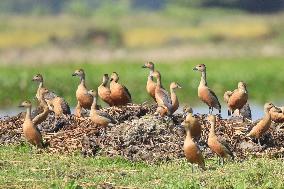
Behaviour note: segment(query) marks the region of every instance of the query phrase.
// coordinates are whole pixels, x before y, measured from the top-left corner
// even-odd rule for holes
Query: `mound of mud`
[[[105,111],[112,115],[118,122],[116,125],[105,128],[101,128],[96,125],[88,118],[78,118],[73,115],[68,116],[68,120],[60,119],[57,123],[60,127],[57,132],[51,132],[55,127],[53,114],[49,115],[46,121],[37,126],[42,132],[43,137],[48,144],[47,151],[51,153],[64,153],[68,154],[76,152],[80,152],[84,155],[89,156],[95,156],[100,155],[113,157],[114,156],[121,156],[132,161],[142,161],[150,163],[173,160],[183,158],[183,143],[185,135],[184,129],[180,124],[183,120],[180,114],[174,115],[173,118],[163,118],[153,115],[156,108],[155,106],[139,105],[132,104],[124,107],[117,107],[103,108],[102,111]],[[257,156],[282,157],[284,154],[284,125],[273,123],[270,129],[261,139],[261,146],[258,145],[256,141],[245,136],[248,132],[256,123],[249,122],[243,123],[239,121],[223,119],[217,118],[216,134],[225,138],[230,145],[237,159],[242,160],[250,156]],[[22,131],[22,120],[20,115],[13,117],[7,117],[0,120],[0,145],[9,144],[15,144],[23,142]],[[207,115],[194,115],[199,119],[202,124],[203,130],[202,136],[198,143],[205,157],[212,157],[213,155],[206,144],[210,126],[206,119]]]

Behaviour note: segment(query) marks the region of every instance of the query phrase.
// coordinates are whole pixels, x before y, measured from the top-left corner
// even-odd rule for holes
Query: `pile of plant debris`
[[[150,163],[179,159],[184,157],[183,152],[183,143],[185,135],[184,129],[181,125],[183,119],[181,114],[177,114],[170,118],[164,118],[154,115],[156,107],[149,105],[138,105],[133,104],[123,107],[114,107],[104,108],[101,110],[107,112],[115,118],[118,122],[116,125],[105,128],[98,127],[89,118],[78,118],[73,115],[68,116],[68,119],[61,119],[56,121],[53,114],[49,115],[47,119],[42,123],[37,126],[42,132],[43,137],[48,145],[47,150],[51,153],[68,153],[80,152],[84,155],[91,156],[101,155],[108,156],[121,156],[133,161],[144,161]],[[237,159],[242,160],[248,156],[263,156],[282,157],[284,153],[284,125],[280,124],[272,124],[270,129],[261,139],[261,146],[258,145],[256,141],[245,136],[248,132],[256,123],[250,122],[244,122],[236,120],[230,120],[218,118],[217,121],[216,134],[225,138],[230,145]],[[22,116],[19,115],[14,117],[7,117],[0,120],[0,145],[20,143],[25,139],[22,136]],[[213,155],[207,145],[207,138],[210,126],[205,115],[196,115],[202,124],[203,130],[202,136],[198,143],[205,157],[212,157]],[[55,130],[55,125],[60,127]]]

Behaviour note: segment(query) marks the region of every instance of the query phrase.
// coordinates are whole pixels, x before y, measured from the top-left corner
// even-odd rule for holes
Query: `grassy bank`
[[[132,163],[122,159],[117,158],[113,159],[100,157],[96,158],[84,158],[80,155],[67,156],[55,155],[51,155],[44,152],[38,153],[34,150],[31,155],[27,146],[2,146],[0,149],[0,188],[80,188],[80,186],[86,188],[95,188],[106,183],[110,183],[114,186],[119,187],[156,188],[254,188],[280,188],[284,187],[283,177],[284,165],[282,160],[266,159],[253,159],[243,162],[226,163],[224,167],[216,166],[216,160],[207,160],[207,164],[208,170],[204,172],[196,171],[192,174],[189,164],[184,161],[180,161],[155,165],[147,165],[143,163]]]
[[[231,90],[235,88],[238,81],[243,80],[248,84],[250,99],[262,103],[266,101],[279,101],[283,98],[284,90],[283,86],[284,80],[282,74],[284,70],[283,65],[283,58],[245,58],[223,59],[198,59],[175,62],[169,62],[157,63],[156,67],[162,74],[163,85],[168,88],[170,81],[177,81],[183,88],[177,92],[181,102],[195,104],[199,102],[197,98],[197,88],[200,78],[200,74],[191,70],[197,64],[203,63],[207,65],[208,74],[207,74],[209,86],[214,90],[221,101],[223,101],[223,93],[227,90]],[[74,70],[80,68],[85,68],[88,88],[96,88],[100,84],[102,75],[114,71],[118,72],[121,76],[120,82],[126,85],[132,94],[134,102],[140,103],[150,99],[146,92],[145,87],[148,71],[141,68],[144,62],[136,62],[118,61],[105,64],[99,64],[99,62],[80,62],[65,64],[36,65],[13,67],[2,65],[0,68],[0,80],[1,84],[0,99],[0,104],[2,108],[8,107],[13,108],[23,99],[32,99],[35,95],[37,85],[31,81],[32,77],[37,73],[43,74],[46,87],[65,97],[72,106],[76,105],[75,92],[80,79],[71,76]]]

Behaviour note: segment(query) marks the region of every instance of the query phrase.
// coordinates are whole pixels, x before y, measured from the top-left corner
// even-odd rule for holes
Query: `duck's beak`
[[[195,71],[199,70],[195,67],[192,69]]]
[[[18,107],[20,108],[25,107],[21,104],[19,104]]]
[[[145,65],[143,65],[142,68],[147,68],[147,66]]]
[[[72,76],[77,76],[77,74],[75,73],[73,73]]]

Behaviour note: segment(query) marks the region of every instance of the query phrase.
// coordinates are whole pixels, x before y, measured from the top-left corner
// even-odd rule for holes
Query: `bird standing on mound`
[[[228,91],[226,91],[224,95],[224,99],[228,106],[228,114],[229,116],[233,114],[235,110],[239,110],[240,111],[244,106],[247,102],[248,98],[248,93],[247,88],[245,83],[241,81],[241,82],[238,83],[238,88],[233,91],[234,92]]]
[[[77,117],[81,117],[81,112],[82,108],[89,110],[90,110],[93,100],[93,98],[88,92],[85,82],[85,73],[83,69],[77,69],[79,70],[75,70],[75,72],[71,75],[74,76],[78,76],[80,79],[80,83],[76,91],[77,105],[75,109],[75,114]]]
[[[108,74],[104,74],[103,77],[102,83],[101,84],[98,88],[98,94],[101,99],[110,106],[113,106],[113,102],[111,98],[111,93],[110,89],[107,85],[109,80],[109,78]]]
[[[212,151],[218,155],[221,159],[222,165],[224,164],[224,158],[231,156],[232,159],[234,159],[234,157],[233,153],[229,147],[228,143],[222,138],[220,137],[221,136],[217,137],[215,132],[216,118],[214,115],[209,115],[208,117],[208,121],[209,121],[211,125],[209,134],[208,139],[208,145]],[[218,162],[220,165],[220,162],[218,158]]]
[[[201,78],[200,83],[198,87],[198,96],[200,99],[201,100],[209,106],[209,113],[210,115],[213,111],[213,108],[217,109],[219,112],[220,115],[221,113],[221,106],[218,99],[216,95],[207,85],[206,70],[206,66],[203,64],[198,64],[193,70],[202,72],[201,73]]]
[[[129,91],[125,86],[118,83],[119,79],[119,77],[117,73],[115,72],[113,72],[111,76],[110,83],[111,98],[115,106],[122,106],[132,102],[131,95]]]
[[[261,145],[260,140],[261,136],[270,128],[271,122],[271,117],[270,110],[275,106],[271,103],[265,103],[264,107],[264,111],[265,115],[264,116],[261,120],[261,121],[257,123],[247,135],[249,137],[255,138],[258,139],[258,144]]]
[[[115,124],[116,122],[108,113],[101,111],[100,111],[96,109],[97,105],[97,94],[95,90],[91,90],[87,92],[91,95],[92,95],[93,99],[93,102],[91,108],[90,115],[90,119],[96,124],[100,126],[106,127],[107,126],[110,124]]]
[[[155,96],[158,107],[157,112],[159,112],[161,116],[164,116],[160,113],[162,112],[166,112],[164,113],[170,116],[173,112],[173,108],[171,98],[168,92],[162,87],[161,76],[159,72],[158,71],[154,71],[151,75],[157,79],[157,84],[155,90]]]
[[[50,110],[54,112],[56,116],[68,115],[71,114],[70,108],[68,104],[64,99],[53,92],[49,91],[47,88],[43,87],[43,76],[40,74],[38,74],[34,76],[32,80],[33,81],[39,82],[39,85],[37,91],[36,96],[40,104],[40,105],[44,103],[45,100]],[[44,89],[44,94],[43,92]]]
[[[179,103],[175,90],[178,89],[182,88],[178,83],[174,82],[173,81],[170,85],[170,89],[171,99],[173,109],[172,112],[174,113],[179,107]]]
[[[205,166],[205,162],[202,154],[197,144],[193,141],[192,136],[190,130],[190,126],[189,124],[185,124],[184,127],[186,132],[186,136],[184,142],[184,152],[186,159],[191,163],[192,173],[193,171],[193,164],[196,164],[204,170],[206,170]]]
[[[39,148],[44,148],[44,146],[41,133],[40,132],[36,126],[31,118],[31,111],[32,105],[30,101],[24,101],[18,106],[20,107],[24,107],[28,110],[26,110],[26,115],[22,127],[23,125],[23,131],[24,135],[28,142],[35,146]]]
[[[141,67],[143,68],[147,68],[151,71],[150,72],[148,76],[146,87],[146,89],[149,95],[156,101],[155,96],[155,92],[156,84],[154,80],[153,79],[152,73],[155,71],[154,68],[154,63],[152,62],[147,62]]]
[[[183,112],[186,113],[188,113],[185,118],[184,122],[182,123],[183,125],[188,124],[190,129],[190,132],[193,138],[198,141],[200,139],[202,131],[202,128],[200,123],[198,119],[193,116],[193,111],[191,107],[190,106],[186,106],[183,108]]]

